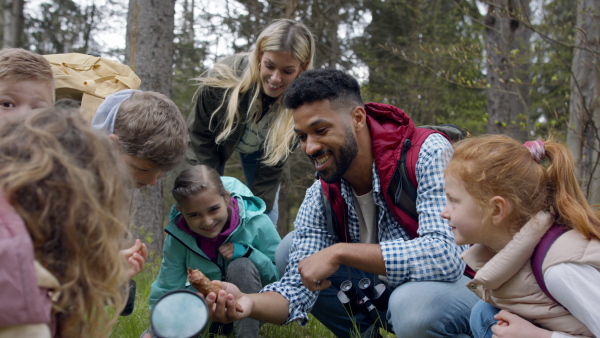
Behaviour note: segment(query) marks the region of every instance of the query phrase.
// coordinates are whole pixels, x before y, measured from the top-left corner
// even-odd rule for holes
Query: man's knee
[[[469,318],[471,309],[478,299],[474,294],[465,287],[466,281],[462,279],[455,283],[437,282],[408,282],[395,289],[390,297],[389,307],[387,316],[389,324],[393,327],[395,332],[400,336],[439,336],[455,336],[463,334],[470,335]]]

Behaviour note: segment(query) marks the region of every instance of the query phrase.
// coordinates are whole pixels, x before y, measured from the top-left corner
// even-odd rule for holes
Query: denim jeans
[[[477,302],[479,298],[465,286],[470,278],[463,276],[455,283],[433,281],[407,282],[394,289],[388,303],[388,310],[384,312],[377,311],[368,313],[363,312],[355,314],[350,318],[337,296],[340,284],[347,279],[351,279],[356,288],[360,279],[365,278],[374,279],[373,274],[365,272],[345,266],[341,266],[338,271],[328,278],[332,283],[332,287],[321,291],[311,313],[338,337],[345,337],[356,336],[357,331],[364,333],[380,326],[400,337],[471,337],[471,332],[469,324],[471,309]],[[282,275],[289,260],[289,252],[292,242],[290,233],[282,241],[277,248],[275,257],[278,270]]]
[[[254,153],[248,154],[239,153],[240,157],[241,165],[246,185],[251,188],[254,180],[256,171],[258,166],[261,154],[259,151]],[[277,225],[278,213],[278,209],[279,187],[278,188],[272,210],[266,210],[265,214],[270,218],[275,226]]]
[[[470,318],[470,324],[475,338],[492,338],[492,333],[491,328],[498,322],[493,316],[501,310],[481,300],[479,300],[477,304],[473,307]]]
[[[472,335],[468,319],[472,308],[479,298],[465,286],[470,278],[463,275],[458,281],[452,283],[432,281],[408,282],[401,285],[394,290],[390,299],[390,308],[387,314],[387,318],[398,337],[471,337]]]

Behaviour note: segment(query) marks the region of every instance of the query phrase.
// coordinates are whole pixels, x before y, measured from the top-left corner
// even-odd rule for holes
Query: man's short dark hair
[[[355,78],[339,70],[330,68],[328,69],[309,70],[304,72],[292,82],[285,92],[283,98],[285,107],[289,109],[295,109],[305,104],[327,99],[331,102],[338,103],[344,105],[363,105],[360,90],[360,86]]]

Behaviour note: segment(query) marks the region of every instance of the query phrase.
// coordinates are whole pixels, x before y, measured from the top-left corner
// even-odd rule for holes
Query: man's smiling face
[[[293,115],[295,125],[294,129],[300,141],[302,149],[313,162],[320,176],[325,182],[330,183],[339,181],[357,156],[358,148],[356,137],[351,126],[349,114],[339,113],[332,109],[328,99],[307,103],[295,109]]]

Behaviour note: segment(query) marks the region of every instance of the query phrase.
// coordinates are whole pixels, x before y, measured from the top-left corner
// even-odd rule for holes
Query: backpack
[[[108,95],[126,89],[137,89],[141,82],[140,78],[136,75],[130,67],[115,61],[92,55],[76,53],[42,55],[50,62],[53,71],[55,84],[56,100],[63,98],[69,98],[82,102],[80,111],[83,117],[90,123],[98,107]]]
[[[546,286],[543,275],[542,266],[545,257],[548,251],[557,238],[569,231],[555,224],[549,228],[535,248],[530,261],[534,276],[538,284],[544,293],[551,299],[558,304],[560,304],[550,293]]]
[[[418,221],[418,214],[416,210],[417,187],[409,175],[408,163],[406,156],[408,149],[413,146],[409,138],[404,141],[401,155],[388,188],[388,193],[392,198],[392,202],[412,218],[415,222]],[[332,207],[328,197],[332,195],[341,195],[341,191],[335,191],[336,187],[332,185],[326,185],[321,180],[321,194],[325,211],[326,220],[329,233],[336,235],[343,242],[349,242],[350,238],[346,224],[346,219],[347,211],[344,203],[344,208],[337,207],[333,208]],[[444,135],[452,142],[460,140],[466,137],[465,133],[455,125],[445,124],[446,125],[432,126],[428,125],[415,128],[416,131],[428,129],[429,133],[425,133],[427,137],[433,131]],[[410,237],[413,238],[417,235],[408,231]],[[416,162],[410,167],[415,168]]]

